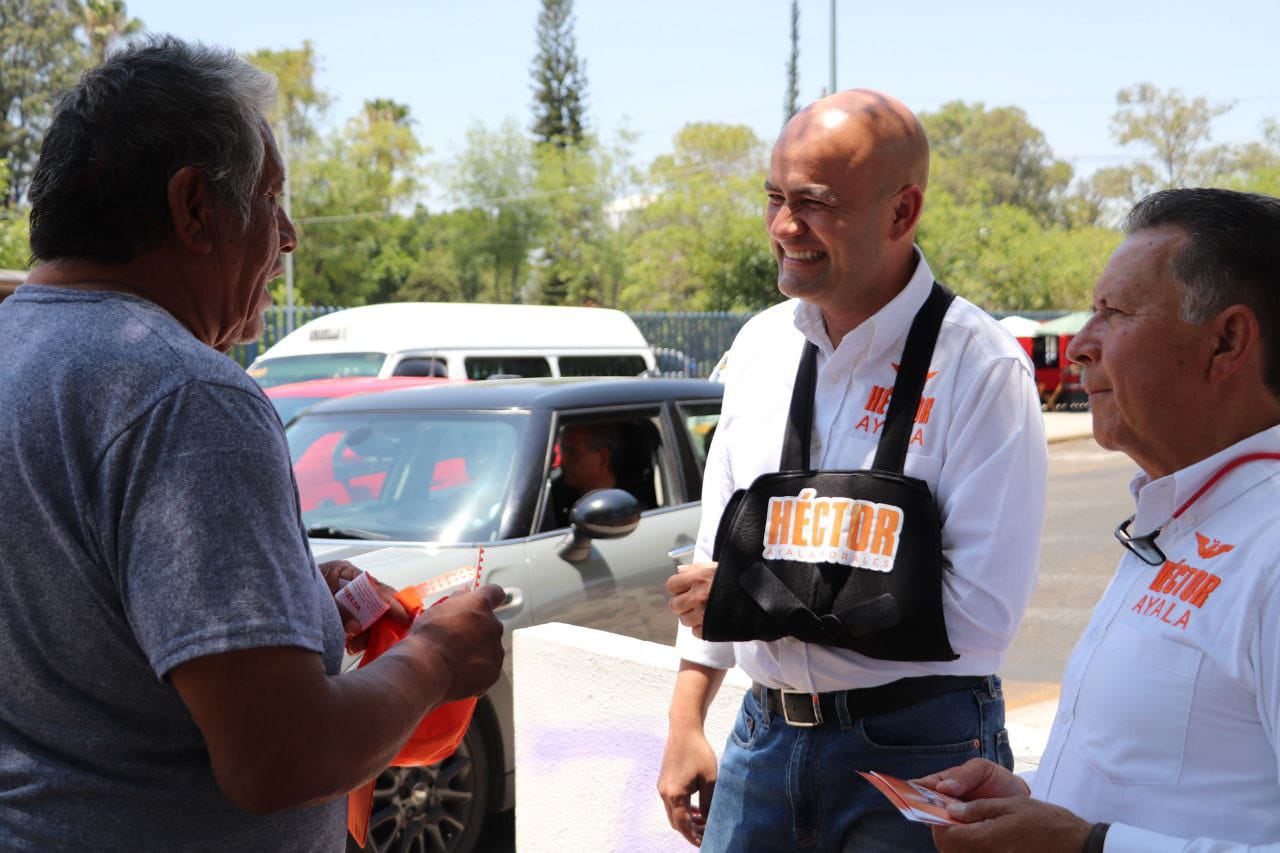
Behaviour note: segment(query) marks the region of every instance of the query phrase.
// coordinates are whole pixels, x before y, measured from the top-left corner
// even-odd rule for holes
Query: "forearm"
[[[675,689],[669,710],[669,726],[672,733],[690,731],[702,732],[708,710],[725,676],[726,670],[706,666],[682,659],[678,672]]]
[[[194,659],[173,671],[172,679],[204,734],[215,779],[231,800],[249,812],[266,813],[339,797],[379,772],[403,745],[423,714],[440,703],[450,687],[449,670],[437,653],[412,634],[365,668],[340,676],[326,676],[318,655],[296,648],[264,648]]]
[[[422,639],[410,635],[366,666],[340,676],[326,677],[320,700],[309,715],[308,726],[295,729],[290,741],[290,755],[273,765],[283,771],[278,783],[293,803],[280,805],[280,809],[339,797],[384,770],[411,735],[424,715],[442,703],[449,687],[449,672],[435,655],[406,648]],[[280,724],[287,731],[290,722],[281,719]]]

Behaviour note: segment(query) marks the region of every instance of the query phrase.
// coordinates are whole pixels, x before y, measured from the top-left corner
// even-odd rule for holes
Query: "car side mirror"
[[[641,515],[641,507],[638,500],[628,492],[620,489],[599,489],[588,493],[577,500],[570,512],[571,531],[565,538],[558,551],[559,555],[568,562],[577,563],[588,559],[592,539],[611,539],[623,537],[631,533],[638,526]]]

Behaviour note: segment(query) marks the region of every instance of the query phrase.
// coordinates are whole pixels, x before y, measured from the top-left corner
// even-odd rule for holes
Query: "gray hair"
[[[30,188],[32,253],[37,259],[78,258],[108,262],[126,262],[144,249],[163,241],[171,232],[167,195],[168,180],[180,169],[190,165],[201,172],[219,199],[237,214],[243,228],[249,223],[251,199],[262,176],[265,158],[262,122],[275,103],[276,81],[230,51],[159,34],[132,43],[83,75],[77,85],[60,100],[44,139]]]
[[[1267,386],[1280,397],[1280,287],[1275,279],[1280,273],[1280,198],[1221,189],[1192,188],[1158,191],[1141,200],[1127,216],[1123,229],[1127,236],[1142,230],[1167,226],[1178,227],[1190,238],[1172,262],[1174,279],[1180,295],[1180,318],[1197,326],[1231,305],[1245,305],[1253,311],[1261,328]]]

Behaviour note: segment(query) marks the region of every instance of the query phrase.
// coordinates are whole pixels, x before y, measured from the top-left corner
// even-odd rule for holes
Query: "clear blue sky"
[[[1215,142],[1257,139],[1263,118],[1280,115],[1280,3],[1273,0],[1078,0],[1062,3],[925,0],[897,3],[838,0],[837,84],[881,88],[922,112],[954,99],[1023,107],[1056,152],[1083,173],[1134,157],[1112,141],[1107,124],[1118,88],[1142,81],[1238,105],[1215,124]],[[365,99],[384,96],[409,104],[421,138],[439,160],[457,152],[466,129],[478,121],[493,126],[509,115],[528,126],[531,96],[529,78],[539,0],[462,0],[455,2],[296,0],[128,0],[128,9],[149,28],[244,50],[293,47],[311,38],[322,60],[319,83],[336,97],[327,119],[334,124],[354,114]],[[607,139],[623,124],[640,135],[634,151],[640,164],[669,149],[673,134],[687,121],[745,122],[770,141],[781,123],[789,29],[789,0],[575,0],[577,44],[586,62],[591,126]],[[801,0],[801,102],[817,97],[828,81],[830,0]]]

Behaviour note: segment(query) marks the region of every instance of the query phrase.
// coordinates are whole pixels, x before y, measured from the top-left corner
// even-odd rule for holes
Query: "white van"
[[[452,303],[390,303],[340,310],[306,323],[269,348],[250,365],[249,373],[263,387],[322,378],[353,377],[430,376],[478,380],[500,375],[526,377],[643,375],[655,371],[654,354],[634,322],[623,312],[604,308]]]

